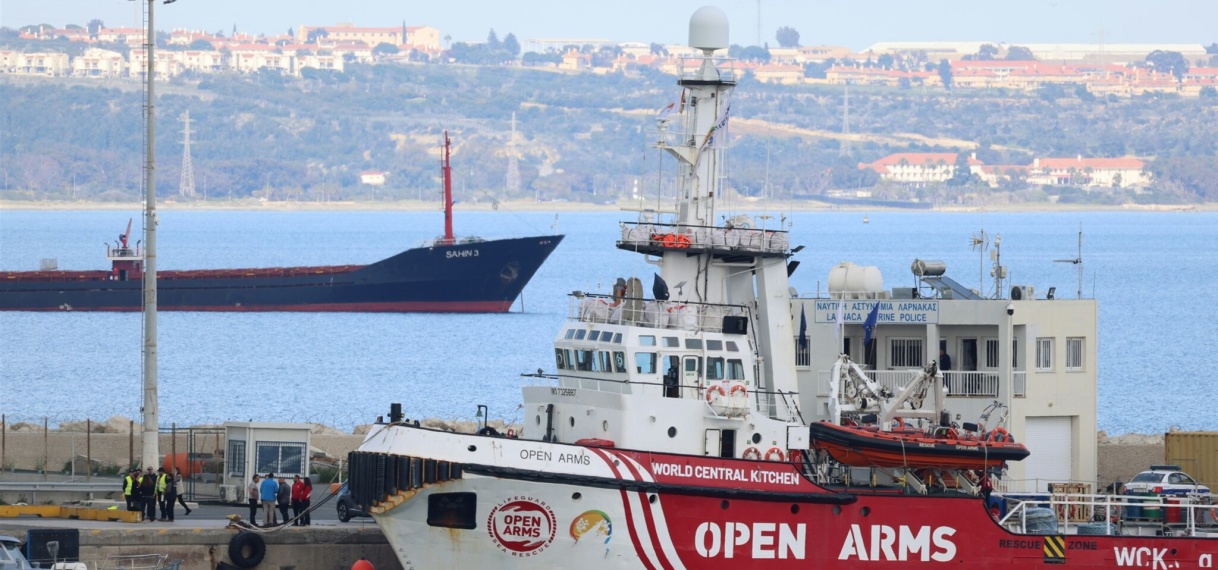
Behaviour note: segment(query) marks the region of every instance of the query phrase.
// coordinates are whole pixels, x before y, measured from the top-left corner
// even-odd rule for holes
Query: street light
[[[154,90],[156,33],[154,22],[154,6],[157,0],[147,0],[147,25],[145,41],[146,67],[145,71],[146,89],[145,117],[146,123],[145,171],[146,181],[144,232],[144,277],[142,286],[143,336],[144,348],[142,417],[143,421],[142,448],[141,461],[144,466],[156,465],[159,458],[159,408],[157,386],[157,325],[156,240],[155,165],[155,94]],[[163,0],[163,4],[170,4],[177,0]]]

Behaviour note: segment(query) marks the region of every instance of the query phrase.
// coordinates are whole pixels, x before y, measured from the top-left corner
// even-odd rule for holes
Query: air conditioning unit
[[[234,503],[239,502],[238,491],[238,486],[234,485],[219,485],[219,498],[221,502],[227,502]]]
[[[1029,300],[1034,299],[1034,287],[1030,286],[1016,285],[1011,288],[1010,295],[1010,300]]]

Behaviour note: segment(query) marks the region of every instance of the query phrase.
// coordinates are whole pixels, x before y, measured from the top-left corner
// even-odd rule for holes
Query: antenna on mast
[[[1083,235],[1081,223],[1078,235],[1078,252],[1076,258],[1070,259],[1055,259],[1054,262],[1068,263],[1075,264],[1077,271],[1077,290],[1076,294],[1078,299],[1081,299],[1081,291],[1083,279],[1082,237]]]
[[[979,291],[984,290],[984,254],[989,246],[989,239],[988,235],[983,228],[971,236],[970,243],[970,248],[974,251],[978,252],[979,256]]]

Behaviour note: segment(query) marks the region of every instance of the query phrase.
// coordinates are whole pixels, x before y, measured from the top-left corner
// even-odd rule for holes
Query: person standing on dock
[[[137,498],[136,481],[137,470],[131,468],[127,473],[123,480],[123,490],[126,503],[126,511],[137,511],[135,502]]]
[[[180,492],[184,489],[184,481],[180,467],[174,467],[174,473],[173,478],[174,482],[175,494],[177,500],[185,510],[185,514],[189,516],[192,510],[187,504],[184,499],[184,495]],[[172,506],[171,508],[171,516],[172,514]]]
[[[141,493],[144,502],[145,516],[148,522],[156,522],[157,497],[156,488],[156,477],[151,467],[147,467],[145,472],[140,481]]]
[[[299,517],[303,511],[301,504],[302,498],[302,493],[304,489],[304,484],[300,475],[295,475],[293,483],[291,487],[291,505],[294,519],[293,526],[303,526],[303,520]]]
[[[304,516],[302,523],[303,526],[311,526],[311,515],[309,512],[309,508],[311,504],[312,483],[310,478],[306,477],[302,479],[304,486],[301,493],[301,510]]]
[[[175,509],[177,501],[177,482],[174,476],[164,472],[161,476],[164,480],[164,487],[162,503],[162,518],[170,522],[174,522],[175,518]]]
[[[288,514],[291,497],[291,488],[286,482],[286,478],[281,475],[279,479],[276,494],[277,506],[283,522],[283,524],[287,524],[290,519]]]
[[[260,495],[260,479],[258,474],[253,474],[251,482],[247,488],[247,498],[249,509],[249,523],[253,526],[258,526],[257,521],[257,517]]]
[[[168,485],[168,476],[163,466],[159,467],[156,473],[156,477],[155,481],[156,485],[156,500],[160,513],[160,519],[163,521],[172,520],[168,515],[168,511],[166,503],[166,493]]]
[[[275,512],[276,496],[278,486],[274,479],[274,472],[267,475],[262,481],[260,487],[264,518],[264,526],[271,526],[275,524],[276,517]]]

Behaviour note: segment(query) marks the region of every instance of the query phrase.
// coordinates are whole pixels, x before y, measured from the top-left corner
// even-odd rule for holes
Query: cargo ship
[[[617,249],[644,255],[657,274],[649,297],[635,276],[608,294],[574,291],[569,318],[555,333],[553,371],[523,374],[521,422],[502,435],[490,426],[468,435],[427,428],[394,403],[348,458],[350,496],[376,520],[404,568],[818,569],[944,567],[1020,570],[1046,566],[1069,568],[1213,568],[1218,549],[1218,525],[1212,504],[1174,502],[1163,520],[1134,522],[1122,513],[1131,498],[1111,495],[1004,493],[993,485],[1025,451],[1013,445],[1004,420],[959,426],[929,403],[968,387],[945,385],[944,372],[931,362],[916,381],[891,389],[861,367],[864,384],[828,382],[829,410],[848,411],[881,432],[933,429],[935,434],[905,443],[901,459],[890,458],[886,437],[863,438],[870,428],[861,424],[844,447],[864,457],[833,455],[841,447],[806,421],[823,410],[799,405],[802,387],[797,374],[797,346],[806,342],[794,326],[788,277],[795,266],[787,226],[765,229],[763,217],[735,216],[717,225],[714,196],[722,195],[724,149],[715,142],[725,131],[739,68],[712,53],[729,47],[726,14],[708,6],[690,20],[690,46],[703,53],[677,64],[684,106],[660,126],[659,147],[677,159],[683,194],[672,213],[644,212],[636,223],[622,223]]]
[[[437,312],[507,312],[538,269],[565,236],[555,235],[502,239],[458,238],[453,235],[450,142],[446,132],[441,162],[444,177],[445,233],[426,246],[410,249],[368,265],[360,265],[159,271],[157,275],[157,309],[165,311]],[[138,311],[142,310],[143,250],[130,243],[131,222],[123,235],[105,251],[111,266],[109,270],[53,270],[0,272],[0,311]]]

